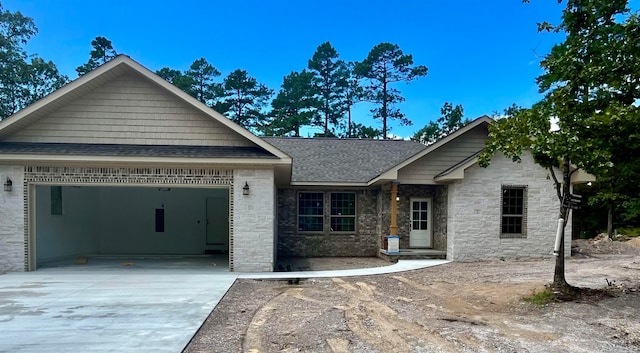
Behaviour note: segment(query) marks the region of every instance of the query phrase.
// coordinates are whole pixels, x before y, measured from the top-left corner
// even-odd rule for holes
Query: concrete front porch
[[[439,250],[433,249],[400,249],[398,253],[391,253],[384,249],[380,249],[378,256],[381,258],[391,262],[396,262],[401,259],[407,260],[408,259],[446,259],[446,251]]]

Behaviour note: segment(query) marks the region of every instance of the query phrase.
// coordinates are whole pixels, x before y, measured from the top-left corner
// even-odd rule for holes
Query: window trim
[[[358,226],[358,195],[357,191],[342,191],[338,190],[328,191],[306,190],[298,190],[296,194],[296,232],[299,234],[313,234],[350,235],[357,234]],[[323,229],[315,231],[300,230],[300,217],[306,217],[300,214],[300,195],[309,193],[314,194],[322,194],[323,205],[322,214],[322,221]],[[334,194],[354,194],[354,215],[332,215],[332,207],[331,202]],[[336,217],[352,217],[354,221],[354,227],[353,231],[333,231],[331,227],[331,220]],[[312,216],[316,218],[321,216]]]
[[[312,234],[325,233],[325,205],[326,204],[325,197],[325,193],[322,191],[298,191],[296,199],[296,228],[298,233]],[[300,215],[300,194],[322,194],[322,211],[320,215]],[[300,217],[307,217],[322,218],[322,230],[300,230]]]
[[[357,193],[350,191],[331,191],[329,197],[329,209],[328,211],[329,215],[328,224],[329,228],[329,232],[333,234],[351,234],[356,233],[357,227]],[[354,210],[354,215],[332,215],[332,196],[335,194],[353,194]],[[353,218],[353,230],[345,231],[334,231],[331,226],[333,218]]]
[[[501,186],[500,205],[500,238],[527,238],[527,225],[528,203],[528,185],[514,185],[506,184]],[[508,189],[518,189],[523,190],[522,205],[522,215],[506,215],[503,213],[504,199],[504,191]],[[503,230],[504,221],[505,217],[510,218],[521,217],[521,233],[504,233]]]

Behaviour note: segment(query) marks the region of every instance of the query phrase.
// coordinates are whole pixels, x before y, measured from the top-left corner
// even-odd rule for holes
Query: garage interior
[[[125,259],[192,259],[196,262],[207,263],[215,257],[215,266],[228,268],[230,207],[228,187],[204,188],[193,188],[161,186],[103,186],[81,185],[35,185],[35,192],[35,227],[35,267],[62,265],[72,263],[78,264],[78,259],[86,259],[89,264],[95,259],[116,259],[119,264]]]

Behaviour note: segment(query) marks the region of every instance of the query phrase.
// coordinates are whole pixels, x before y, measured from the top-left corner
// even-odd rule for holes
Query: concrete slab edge
[[[395,264],[388,266],[346,270],[322,271],[308,271],[286,272],[252,273],[244,273],[238,274],[238,279],[281,279],[304,278],[319,278],[342,277],[360,276],[384,274],[408,271],[436,266],[452,262],[447,260],[428,259],[430,260],[400,260]]]

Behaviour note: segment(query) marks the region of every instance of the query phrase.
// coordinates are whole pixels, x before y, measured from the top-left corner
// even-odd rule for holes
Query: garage
[[[34,234],[35,252],[30,255],[35,258],[36,268],[50,263],[71,260],[84,257],[106,257],[121,256],[125,257],[156,256],[202,256],[206,254],[229,254],[229,187],[200,188],[156,186],[43,185],[34,185],[35,195],[34,217],[35,221]]]
[[[0,198],[0,271],[34,271],[43,264],[82,257],[187,256],[191,257],[218,254],[226,259],[229,271],[248,272],[272,271],[275,257],[276,231],[275,186],[290,182],[292,160],[289,156],[169,83],[127,56],[119,56],[0,122],[0,179],[5,186]]]

